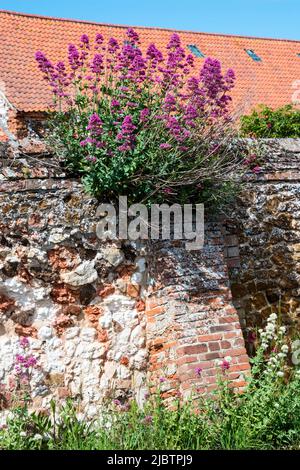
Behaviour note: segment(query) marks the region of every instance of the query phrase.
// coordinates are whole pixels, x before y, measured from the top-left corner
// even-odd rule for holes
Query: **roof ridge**
[[[200,32],[201,31],[183,30],[174,28],[170,28],[151,26],[122,25],[118,24],[107,23],[88,21],[90,20],[84,20],[68,18],[53,17],[44,15],[19,12],[2,9],[0,9],[0,14],[9,14],[19,16],[23,16],[33,18],[38,18],[48,20],[62,21],[95,25],[110,27],[115,27],[124,28],[132,27],[138,29],[143,29],[165,31],[195,34],[210,36],[215,36],[250,39],[255,40],[261,40],[276,41],[285,42],[300,43],[300,39],[298,40],[294,39],[276,38],[256,36],[238,35],[222,33]]]

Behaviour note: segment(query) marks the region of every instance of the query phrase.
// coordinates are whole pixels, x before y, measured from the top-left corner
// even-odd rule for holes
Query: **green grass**
[[[300,371],[295,367],[290,367],[291,351],[287,349],[289,341],[286,337],[284,327],[279,326],[274,315],[268,321],[265,331],[261,332],[262,343],[252,361],[252,374],[242,395],[234,393],[227,380],[226,371],[220,371],[217,390],[211,396],[194,396],[189,400],[184,402],[178,397],[167,407],[162,399],[159,385],[156,393],[147,399],[142,410],[134,400],[123,404],[112,402],[103,405],[100,419],[89,422],[78,417],[77,408],[78,404],[70,400],[62,407],[58,409],[53,401],[48,415],[29,412],[26,406],[13,409],[5,427],[0,430],[0,449],[117,450],[138,450],[149,449],[153,450],[248,449],[300,449]]]

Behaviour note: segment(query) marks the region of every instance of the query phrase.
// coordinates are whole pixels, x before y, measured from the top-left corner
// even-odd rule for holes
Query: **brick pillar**
[[[160,376],[164,378],[162,386],[166,397],[175,395],[178,389],[185,395],[194,389],[201,393],[212,390],[216,385],[217,366],[216,361],[231,355],[232,361],[228,374],[235,388],[245,386],[244,375],[249,373],[250,366],[237,313],[233,305],[227,272],[227,267],[224,261],[224,243],[219,223],[208,223],[205,230],[205,243],[202,250],[193,252],[187,251],[183,242],[160,241],[152,244],[152,254],[149,268],[154,286],[146,302],[147,340],[149,355],[149,374],[152,383],[159,381]],[[196,372],[197,368],[203,369],[199,376]]]

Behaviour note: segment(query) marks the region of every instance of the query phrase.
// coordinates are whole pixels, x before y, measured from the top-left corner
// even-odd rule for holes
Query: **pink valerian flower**
[[[111,108],[116,108],[120,107],[120,102],[116,99],[112,99],[111,102]]]
[[[184,60],[186,56],[184,49],[181,46],[181,41],[179,36],[177,33],[173,33],[167,46],[167,48],[169,51],[166,62],[166,68],[163,70],[165,77],[166,82],[170,83],[171,86],[176,86],[179,84],[183,77],[181,70],[187,67],[188,65]],[[187,72],[185,70],[184,74]]]
[[[25,349],[29,347],[29,341],[27,337],[21,337],[19,343],[22,348]]]
[[[82,48],[83,47],[85,47],[89,48],[89,37],[85,34],[83,34],[80,39],[81,43]]]
[[[160,383],[162,383],[166,382],[166,378],[164,377],[160,377],[159,380]]]
[[[22,370],[20,366],[18,365],[16,365],[15,368],[15,372],[17,375],[21,375],[22,374]]]
[[[136,83],[140,83],[144,81],[146,76],[146,59],[144,59],[141,50],[136,46],[130,43],[125,43],[122,48],[121,52],[118,56],[118,62],[116,66],[115,65],[115,70],[120,71],[120,75],[119,76],[121,80],[130,80]]]
[[[134,124],[130,115],[126,115],[122,123],[120,131],[117,136],[117,140],[122,141],[124,142],[118,147],[120,151],[124,151],[133,150],[136,139],[134,133],[137,128]]]
[[[134,131],[136,128],[136,127],[133,123],[132,118],[130,115],[126,115],[124,119],[121,127],[121,131],[123,135],[131,135]]]
[[[138,44],[139,42],[139,36],[134,29],[130,27],[127,31],[126,34],[130,41],[131,42],[134,44]]]
[[[70,84],[70,77],[68,76],[64,62],[59,62],[54,66],[46,57],[40,50],[35,55],[36,61],[37,59],[39,69],[44,73],[44,78],[48,80],[50,85],[52,89],[53,94],[57,96],[65,97],[69,96],[62,90]]]
[[[28,357],[25,364],[26,366],[26,368],[33,367],[37,364],[37,359],[33,356],[29,356],[31,357]]]
[[[179,35],[177,33],[173,33],[171,36],[171,37],[167,46],[167,49],[176,49],[181,46],[181,41]]]
[[[98,33],[97,35],[96,33],[95,42],[95,48],[96,50],[103,44],[104,40],[104,38],[102,34]]]
[[[140,110],[140,121],[144,123],[145,121],[146,123],[150,114],[150,110],[148,108],[144,108],[141,112]]]
[[[243,163],[245,163],[243,164],[247,166],[249,165],[255,161],[257,157],[257,155],[253,154],[252,154],[248,156],[249,157],[245,159]]]
[[[54,68],[53,64],[46,58],[45,54],[40,51],[37,51],[35,55],[35,59],[37,60],[39,69],[45,74],[48,75],[50,72],[50,74],[53,72]]]
[[[80,146],[83,147],[87,146],[89,144],[96,146],[98,148],[103,148],[105,147],[105,143],[98,140],[98,139],[90,137],[87,137],[87,138],[80,142]]]
[[[16,358],[16,362],[20,364],[24,364],[26,362],[26,358],[23,355],[17,354],[15,360]]]
[[[101,74],[104,69],[103,59],[103,55],[99,54],[95,54],[90,66],[91,69],[93,73],[97,74]]]
[[[235,75],[232,69],[228,70],[225,76],[222,75],[221,64],[217,59],[207,58],[200,73],[200,88],[205,95],[208,104],[212,107],[211,116],[215,118],[225,116],[228,112],[228,107],[231,97],[225,93],[233,88],[235,80]]]
[[[69,63],[71,67],[72,70],[75,71],[80,67],[84,64],[83,63],[80,57],[80,54],[77,48],[74,44],[70,44],[68,48],[69,53],[68,56]]]
[[[92,163],[96,163],[97,159],[95,156],[90,156],[90,155],[86,157],[86,159],[87,161]]]
[[[108,42],[108,52],[111,54],[115,54],[120,47],[118,42],[115,38],[111,37]]]
[[[221,366],[222,370],[226,370],[230,368],[230,363],[225,360],[223,361]]]
[[[218,365],[222,368],[220,369],[224,372],[230,368],[230,363],[229,359],[225,358],[224,359],[218,362]]]
[[[129,102],[131,101],[127,102],[126,106],[127,104],[127,107],[135,108],[138,107],[138,104],[134,102]]]
[[[188,54],[186,58],[186,62],[188,66],[189,65],[191,67],[195,66],[194,65],[194,57],[190,54]]]
[[[151,424],[153,421],[153,417],[151,415],[147,415],[146,417],[145,415],[144,422],[146,424]]]
[[[176,100],[173,94],[169,93],[168,93],[165,98],[163,106],[163,110],[169,113],[176,110]]]
[[[177,194],[172,188],[166,187],[168,188],[164,188],[163,187],[162,192],[168,195],[175,195]]]
[[[185,107],[185,111],[184,118],[186,125],[193,128],[196,126],[195,120],[199,117],[199,113],[195,106],[194,106],[191,104],[190,104]]]
[[[163,56],[161,52],[162,51],[159,51],[155,45],[155,44],[151,43],[148,47],[146,54],[147,59],[152,62],[152,66],[157,64],[158,63],[163,61]]]
[[[33,356],[32,355],[28,356],[25,357],[25,356],[18,354],[17,353],[15,360],[16,358],[16,363],[18,364],[26,369],[33,367],[37,364],[37,359]]]
[[[164,150],[168,150],[172,148],[172,145],[168,143],[162,143],[161,145],[160,143],[160,148]]]
[[[199,376],[200,376],[202,372],[202,368],[201,367],[197,367],[195,370],[196,375]]]
[[[101,119],[96,112],[90,118],[88,123],[87,130],[91,132],[89,133],[93,136],[97,136],[101,135],[103,131],[102,127],[103,123]]]
[[[260,166],[255,166],[252,170],[251,169],[252,173],[257,174],[261,173],[262,169]]]

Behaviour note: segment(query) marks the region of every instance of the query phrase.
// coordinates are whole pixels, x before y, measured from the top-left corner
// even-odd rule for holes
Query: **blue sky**
[[[52,16],[89,20],[99,22],[147,26],[153,26],[200,31],[295,39],[300,40],[300,0],[150,0],[22,0],[0,0],[0,8],[10,10]]]

